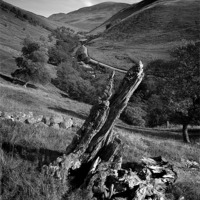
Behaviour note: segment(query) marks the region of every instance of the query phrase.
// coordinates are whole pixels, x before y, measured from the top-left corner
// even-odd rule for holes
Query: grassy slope
[[[20,111],[25,112],[32,111],[37,114],[50,115],[51,113],[55,113],[66,114],[71,115],[76,118],[82,118],[86,116],[90,108],[90,106],[86,104],[77,102],[67,98],[63,98],[61,91],[56,88],[50,84],[45,86],[46,87],[39,86],[39,89],[23,88],[22,86],[14,85],[0,78],[0,110],[3,110],[11,112],[18,112]]]
[[[36,128],[33,126],[19,123],[15,123],[8,121],[0,121],[1,143],[7,142],[11,144],[19,145],[24,148],[23,155],[19,154],[16,158],[16,150],[8,156],[5,152],[1,152],[0,160],[3,160],[3,168],[8,170],[8,172],[2,175],[9,177],[7,184],[20,185],[25,189],[19,191],[18,195],[24,193],[24,198],[35,199],[31,196],[36,195],[40,199],[54,199],[51,195],[59,195],[59,192],[55,191],[53,180],[47,184],[42,174],[37,171],[37,163],[38,159],[41,159],[42,155],[50,160],[63,152],[71,140],[77,129],[61,130],[56,130],[49,128]],[[195,160],[195,161],[200,162],[199,158],[200,150],[199,146],[185,145],[180,141],[164,137],[162,138],[155,135],[154,137],[145,135],[141,129],[141,133],[129,132],[122,130],[116,129],[125,145],[124,150],[124,162],[138,162],[144,156],[157,156],[161,155],[163,156],[174,165],[175,169],[178,174],[178,179],[172,192],[178,195],[183,195],[188,200],[198,200],[200,196],[199,188],[200,186],[200,172],[187,168],[184,164],[183,159]],[[47,189],[40,194],[41,188],[45,188]],[[30,153],[29,149],[31,149],[38,153]],[[29,193],[25,192],[28,187],[30,189]],[[9,182],[9,179],[19,181]],[[53,190],[46,190],[51,186]],[[58,182],[56,187],[61,187]],[[49,198],[43,197],[49,194]],[[40,150],[44,148],[44,152]],[[8,185],[4,188],[8,189]],[[12,192],[14,187],[13,186],[11,190]],[[32,164],[31,170],[29,168]],[[13,193],[9,193],[10,196]]]
[[[120,10],[129,6],[129,4],[122,3],[118,3],[107,2],[99,4],[89,7],[82,8],[76,11],[71,12],[67,14],[61,13],[55,14],[50,16],[49,19],[51,19],[55,21],[62,22],[77,27],[86,31],[88,31],[103,23],[105,21]]]
[[[94,56],[98,60],[107,62],[107,64],[113,64],[117,66],[125,65],[125,69],[131,67],[126,61],[122,62],[116,59],[116,55],[119,56],[122,52],[128,57],[134,60],[141,60],[146,63],[154,59],[162,58],[163,59],[169,59],[169,50],[175,45],[179,44],[183,39],[190,40],[195,40],[200,39],[199,30],[200,30],[199,13],[199,2],[196,0],[188,0],[178,1],[174,0],[166,1],[159,0],[133,13],[121,21],[121,22],[104,32],[104,38],[100,38],[92,43],[90,48],[91,56]],[[108,46],[112,47],[112,50],[104,48]],[[119,18],[121,16],[115,15]]]
[[[176,186],[175,193],[186,195],[188,200],[198,200],[200,196],[199,190],[200,182],[199,178],[200,172],[189,169],[184,165],[183,159],[195,160],[200,163],[199,155],[200,153],[200,147],[197,145],[189,145],[183,144],[180,134],[176,132],[150,129],[136,128],[128,130],[123,128],[124,124],[120,124],[120,128],[115,129],[121,136],[122,139],[125,143],[125,151],[124,153],[125,161],[133,162],[137,162],[144,156],[157,156],[161,155],[174,164],[179,177]],[[67,98],[63,98],[59,91],[51,86],[41,87],[37,90],[14,85],[5,81],[0,78],[0,110],[12,112],[25,112],[32,111],[36,115],[42,114],[43,115],[60,114],[66,116],[73,116],[76,123],[80,125],[83,123],[82,119],[86,117],[91,107],[88,105],[71,100]],[[70,141],[76,130],[61,130],[57,131],[50,128],[36,128],[32,126],[25,125],[18,123],[14,125],[10,124],[12,122],[6,122],[0,121],[0,133],[1,131],[2,142],[8,142],[23,145],[27,148],[33,148],[38,149],[42,148],[54,151],[63,152],[66,146]],[[23,177],[27,177],[30,172],[28,172],[28,167],[32,163],[24,158],[13,158],[2,153],[6,161],[5,165],[8,166],[8,163],[20,163],[19,167],[10,170],[11,176],[18,176],[22,167],[23,169]],[[37,175],[37,181],[42,182],[42,178],[36,169],[37,163],[34,163],[32,173]],[[29,180],[32,183],[26,182],[23,187],[28,187],[26,184],[31,185],[33,190],[37,190],[39,186],[38,182],[37,186]],[[24,184],[20,176],[18,184]]]
[[[125,161],[138,161],[143,156],[153,156],[162,155],[170,161],[174,163],[176,171],[178,172],[179,178],[176,185],[178,189],[174,192],[185,195],[187,200],[196,200],[200,199],[199,186],[200,188],[199,171],[193,171],[185,167],[181,158],[199,161],[200,149],[198,145],[186,145],[182,143],[181,139],[171,138],[174,133],[161,132],[152,130],[155,136],[146,133],[145,128],[138,131],[128,131],[116,129],[125,143]],[[40,88],[36,90],[19,86],[6,82],[0,78],[0,110],[10,111],[19,111],[26,112],[31,111],[35,114],[44,114],[42,115],[59,114],[73,116],[81,125],[82,121],[80,118],[85,117],[89,111],[90,106],[62,97],[60,91],[50,85]],[[37,161],[31,162],[28,154],[22,157],[15,157],[14,154],[8,155],[4,152],[0,151],[0,161],[3,168],[2,176],[7,176],[8,180],[7,185],[9,185],[12,191],[21,191],[15,194],[24,193],[24,199],[57,199],[55,189],[59,184],[49,179],[49,183],[45,183],[46,178],[36,170],[37,165]],[[0,120],[0,131],[1,142],[9,142],[13,144],[19,144],[29,149],[32,148],[38,149],[42,148],[49,150],[60,152],[64,151],[66,146],[72,138],[76,130],[56,130],[49,128],[37,128],[23,124]],[[4,37],[0,34],[1,50],[0,54],[2,59],[1,60],[0,70],[8,73],[14,69],[14,62],[11,55],[17,55],[20,49],[20,36],[26,34],[21,30],[23,26],[27,25],[26,29],[30,31],[31,35],[37,38],[40,33],[45,35],[49,32],[40,31],[39,27],[35,27],[11,17],[5,13],[6,20],[1,20],[1,29]],[[139,51],[144,57],[144,51],[151,53],[153,46],[143,44],[142,48],[140,44],[136,49],[130,47],[131,51],[124,51],[124,43],[111,44],[110,42],[100,41],[103,48],[107,48],[106,53],[111,52],[110,48],[117,47],[116,51],[114,50],[107,61],[110,61],[115,52],[117,56],[122,65],[124,62],[123,58],[119,57],[119,53],[128,54],[128,53],[140,56]],[[8,23],[10,29],[7,29],[3,23]],[[155,48],[159,54],[159,47],[155,44]],[[8,37],[6,44],[4,40],[5,37]],[[13,194],[8,191],[8,195]],[[11,29],[14,25],[15,29]]]
[[[19,8],[15,7],[16,8],[20,10],[22,14],[27,14],[28,18],[32,18],[40,24],[35,26],[31,24],[26,20],[22,20],[16,17],[15,14],[9,11],[5,11],[0,8],[0,72],[2,73],[9,74],[13,72],[17,67],[15,63],[15,61],[13,57],[19,56],[22,46],[21,42],[25,37],[30,36],[36,40],[38,40],[41,36],[47,39],[50,33],[49,29],[54,29],[58,27],[65,26],[71,28],[71,26],[64,24],[60,22],[55,22],[48,19],[44,17],[36,15],[30,12],[23,10]],[[52,66],[49,65],[49,71],[53,73],[52,76],[55,76],[55,74]],[[14,6],[10,4],[4,2],[9,8]],[[74,28],[76,32],[79,29],[75,28]]]

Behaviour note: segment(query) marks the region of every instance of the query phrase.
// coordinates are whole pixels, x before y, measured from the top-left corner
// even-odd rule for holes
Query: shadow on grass
[[[23,159],[29,161],[34,162],[38,162],[38,166],[39,170],[42,166],[43,165],[48,164],[56,160],[57,158],[58,157],[63,155],[63,153],[61,152],[51,150],[42,148],[36,149],[38,148],[32,148],[21,146],[23,145],[14,144],[7,142],[3,142],[1,147],[5,152],[10,154],[15,157],[16,156],[18,156]]]
[[[4,79],[4,80],[14,84],[17,84],[23,86],[25,85],[25,82],[21,80],[17,79],[7,75],[5,75],[1,73],[0,74],[0,78]],[[37,87],[33,84],[28,83],[26,86],[26,87],[34,89],[37,89]]]
[[[70,115],[70,116],[79,118],[85,120],[87,118],[87,114],[81,114],[74,111],[65,109],[61,107],[48,107],[48,109],[55,110],[53,111],[59,112],[63,114]]]

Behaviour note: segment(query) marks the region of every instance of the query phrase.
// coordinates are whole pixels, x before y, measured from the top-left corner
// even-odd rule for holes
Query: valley
[[[73,191],[71,182],[67,180],[62,180],[48,174],[43,168],[45,166],[50,169],[57,165],[55,160],[68,155],[69,161],[74,155],[75,163],[67,161],[67,166],[71,165],[76,168],[89,154],[92,148],[88,148],[82,159],[77,158],[77,151],[65,156],[67,145],[73,145],[81,138],[89,143],[82,143],[80,151],[98,138],[97,144],[93,149],[103,146],[102,151],[114,142],[123,142],[121,149],[115,151],[111,145],[103,156],[101,150],[98,158],[92,159],[79,171],[72,170],[70,175],[72,179],[78,175],[81,180],[88,167],[92,170],[95,164],[106,168],[108,161],[102,161],[100,157],[109,156],[110,151],[122,155],[124,165],[130,166],[133,173],[138,174],[133,170],[141,166],[141,159],[161,156],[165,161],[169,161],[177,175],[177,179],[173,185],[166,190],[165,200],[199,200],[200,196],[200,129],[199,125],[200,113],[199,55],[200,45],[199,0],[153,0],[149,1],[144,0],[134,4],[106,2],[83,8],[67,13],[56,13],[47,18],[27,11],[0,0],[0,133],[1,143],[0,156],[1,170],[0,177],[4,188],[0,195],[2,199],[42,200],[77,199],[94,199],[88,191],[78,189]],[[139,78],[137,69],[144,70],[144,77],[133,95],[128,95],[128,101],[124,100],[127,94],[122,92],[128,81]],[[128,199],[115,197],[116,185],[102,189],[108,191],[110,197],[99,197],[95,199]],[[123,109],[119,105],[113,109],[117,90],[121,94]],[[109,114],[111,108],[117,112],[120,107],[122,111],[114,120]],[[68,127],[63,124],[66,119],[73,119],[73,124]],[[106,132],[107,136],[103,138],[103,126],[112,131]],[[113,124],[110,129],[107,124],[113,120]],[[28,117],[21,119],[17,115],[22,115]],[[47,122],[47,118],[51,118],[53,122]],[[136,73],[133,77],[127,75],[129,69],[129,75]],[[133,80],[132,87],[137,85]],[[111,77],[114,70],[116,75]],[[140,66],[140,60],[144,66]]]

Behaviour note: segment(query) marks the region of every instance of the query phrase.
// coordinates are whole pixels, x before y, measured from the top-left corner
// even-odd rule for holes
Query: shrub
[[[47,49],[39,43],[31,40],[30,38],[25,38],[23,42],[22,52],[22,56],[15,59],[16,63],[19,68],[13,73],[12,74],[13,77],[16,77],[23,80],[27,82],[30,81],[37,83],[40,83],[45,84],[49,82],[50,82],[50,76],[45,66],[45,64],[48,60],[48,56]]]
[[[127,123],[131,125],[140,126],[144,127],[145,126],[145,122],[144,117],[146,116],[146,112],[140,107],[136,106],[135,107],[131,106],[127,106],[124,111],[121,115],[121,119]]]

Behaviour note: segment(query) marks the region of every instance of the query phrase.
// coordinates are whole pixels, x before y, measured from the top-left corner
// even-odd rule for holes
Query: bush
[[[135,107],[129,106],[127,106],[121,115],[121,119],[125,122],[131,125],[140,126],[144,127],[145,126],[145,122],[144,117],[146,116],[146,112],[140,107],[136,106]]]
[[[53,80],[53,83],[60,89],[64,91],[69,94],[70,97],[77,100],[85,102],[90,103],[94,102],[94,98],[91,97],[95,96],[95,88],[92,86],[90,81],[82,78],[80,73],[74,68],[75,62],[71,62],[73,61],[69,59],[67,62],[63,63],[61,63],[58,67],[57,75],[57,79]]]
[[[35,83],[40,83],[45,84],[49,82],[50,82],[50,75],[47,70],[45,66],[48,60],[48,56],[47,49],[41,44],[37,42],[33,41],[29,38],[25,38],[23,44],[24,45],[22,49],[22,56],[15,59],[17,65],[19,69],[18,69],[13,73],[12,74],[13,77],[16,77],[23,80],[27,82],[31,81]]]

